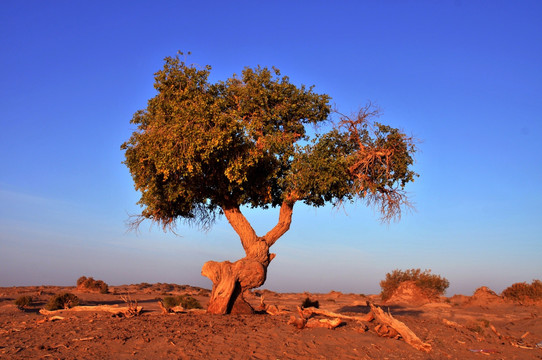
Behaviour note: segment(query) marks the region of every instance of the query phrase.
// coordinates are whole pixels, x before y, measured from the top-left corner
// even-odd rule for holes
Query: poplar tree
[[[207,230],[219,216],[224,215],[240,238],[246,256],[232,263],[209,261],[203,265],[202,274],[212,280],[213,288],[207,312],[218,314],[251,312],[252,308],[243,298],[244,291],[263,285],[266,279],[267,269],[275,254],[270,253],[270,248],[290,227],[295,202],[302,202],[310,206],[339,205],[357,200],[376,207],[385,221],[400,217],[402,208],[409,205],[404,186],[418,176],[412,169],[415,141],[398,129],[375,122],[379,112],[369,105],[364,107],[353,117],[332,112],[329,95],[315,93],[313,87],[296,86],[276,68],[258,67],[244,69],[241,74],[215,83],[209,82],[210,66],[200,67],[186,64],[180,54],[174,57],[166,57],[164,67],[155,74],[156,95],[148,101],[147,107],[136,112],[130,122],[138,127],[121,147],[125,152],[125,162],[142,197],[138,203],[143,209],[132,225],[137,226],[146,219],[172,230],[180,221]],[[280,207],[278,222],[266,234],[258,235],[241,211],[247,208],[271,208]]]

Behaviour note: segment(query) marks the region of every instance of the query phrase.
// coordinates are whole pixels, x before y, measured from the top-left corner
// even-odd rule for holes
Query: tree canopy
[[[244,69],[241,74],[215,83],[209,81],[211,66],[200,67],[186,64],[179,56],[166,58],[163,68],[155,74],[156,96],[149,100],[146,108],[135,113],[130,123],[138,125],[129,140],[122,145],[126,158],[125,163],[131,173],[137,190],[141,192],[139,203],[143,208],[139,220],[148,219],[165,227],[172,226],[180,219],[204,227],[209,227],[225,208],[238,208],[244,206],[267,208],[300,201],[312,206],[338,205],[346,201],[362,200],[377,207],[386,221],[401,214],[401,206],[408,204],[403,187],[418,175],[411,169],[415,147],[414,140],[399,130],[373,121],[379,113],[370,106],[363,107],[355,116],[350,117],[332,112],[329,95],[315,93],[313,87],[296,86],[276,68],[258,67]]]

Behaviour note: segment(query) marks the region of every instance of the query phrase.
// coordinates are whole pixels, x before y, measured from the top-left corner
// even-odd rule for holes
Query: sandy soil
[[[273,316],[267,314],[214,316],[203,313],[162,314],[156,300],[167,295],[187,293],[195,297],[205,306],[208,300],[208,291],[184,286],[162,284],[113,287],[110,294],[93,294],[77,292],[74,287],[30,287],[0,288],[0,359],[478,359],[482,358],[503,359],[542,359],[542,349],[535,346],[542,341],[542,305],[522,305],[496,301],[487,302],[462,296],[445,299],[441,302],[416,306],[387,304],[382,307],[408,326],[423,341],[433,345],[430,354],[418,351],[403,341],[377,336],[373,323],[367,323],[369,331],[361,332],[359,323],[351,321],[333,330],[319,328],[299,330],[287,322],[308,294],[282,294],[265,291],[254,292],[247,299],[255,306],[259,305],[262,293],[266,303],[285,308],[289,313]],[[53,294],[70,291],[80,298],[83,305],[114,304],[125,305],[120,295],[129,293],[145,311],[139,316],[130,318],[113,316],[104,312],[79,312],[61,311],[58,315],[64,318],[52,321],[52,316],[39,314],[39,310]],[[318,300],[322,309],[352,315],[368,313],[367,300],[377,304],[381,303],[378,297],[333,292],[328,294],[309,294],[311,300]],[[23,311],[14,306],[15,299],[23,295],[31,295],[35,300],[33,306]],[[444,318],[456,325],[445,325]],[[497,336],[491,326],[502,336]]]

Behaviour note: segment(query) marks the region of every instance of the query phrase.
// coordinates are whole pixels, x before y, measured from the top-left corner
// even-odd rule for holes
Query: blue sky
[[[223,80],[247,66],[276,66],[296,84],[316,85],[315,91],[329,94],[342,113],[353,112],[370,100],[383,109],[382,122],[404,129],[421,140],[415,169],[421,176],[408,189],[417,211],[405,214],[399,223],[381,224],[376,213],[359,202],[344,209],[296,207],[291,230],[271,248],[276,253],[264,287],[279,291],[378,293],[380,280],[393,269],[426,268],[451,280],[448,294],[470,293],[483,284],[498,292],[515,282],[542,279],[542,155],[540,136],[542,126],[542,3],[538,1],[229,1],[109,1],[1,1],[0,5],[0,286],[49,284],[72,285],[83,274],[111,283],[170,282],[210,287],[211,282],[199,274],[205,260],[236,260],[244,255],[238,238],[223,218],[207,233],[180,226],[178,237],[144,223],[139,233],[127,232],[125,220],[139,211],[136,193],[119,147],[134,131],[129,119],[154,95],[153,74],[163,66],[163,58],[180,50],[193,52],[189,62],[212,65],[211,81]],[[277,211],[246,211],[258,233],[264,233],[276,222]]]

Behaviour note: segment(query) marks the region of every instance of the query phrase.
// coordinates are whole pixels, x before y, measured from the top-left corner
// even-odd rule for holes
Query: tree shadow
[[[404,315],[415,316],[417,317],[424,313],[422,310],[409,309],[399,305],[384,306],[378,305],[376,305],[384,310],[384,311],[389,312],[393,315]],[[371,310],[370,306],[366,305],[356,305],[352,306],[343,306],[336,312],[341,313],[351,313],[364,314],[368,314]]]
[[[123,305],[127,303],[123,300],[121,299],[118,299],[114,300],[86,300],[84,301],[84,305],[92,306],[107,305]],[[134,303],[136,300],[138,304],[150,303],[154,303],[158,301],[157,299],[151,299],[137,300],[133,299]]]

